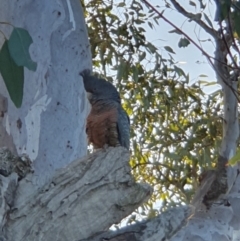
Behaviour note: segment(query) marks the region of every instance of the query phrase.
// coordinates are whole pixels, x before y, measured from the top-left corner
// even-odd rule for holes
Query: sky
[[[149,41],[153,42],[159,46],[166,52],[163,47],[165,46],[169,46],[173,49],[175,53],[174,57],[179,63],[179,67],[183,69],[185,73],[189,73],[190,77],[190,83],[195,81],[199,79],[212,82],[212,81],[216,81],[216,77],[214,71],[211,67],[206,59],[198,49],[192,44],[185,48],[178,48],[178,41],[183,36],[173,33],[169,33],[169,31],[174,29],[162,19],[160,19],[158,27],[155,23],[155,28],[153,31],[149,26],[147,30]],[[213,56],[214,54],[214,42],[206,32],[202,29],[198,27],[196,23],[190,22],[184,17],[175,10],[173,9],[166,9],[164,1],[162,0],[151,0],[150,3],[154,6],[158,5],[160,12],[165,9],[166,10],[163,15],[169,20],[176,25],[186,33],[200,45],[201,45],[206,52]],[[214,14],[215,8],[214,1],[205,1],[209,3],[206,7],[204,12],[207,14],[210,19],[214,19]],[[182,0],[178,2],[188,11],[192,13],[197,13],[199,10],[189,4],[189,0]],[[216,90],[216,86],[214,87],[209,87],[204,89],[206,93],[210,93]],[[208,76],[206,77],[198,77],[203,74]],[[216,26],[215,22],[212,24]],[[195,2],[198,4],[198,1]]]

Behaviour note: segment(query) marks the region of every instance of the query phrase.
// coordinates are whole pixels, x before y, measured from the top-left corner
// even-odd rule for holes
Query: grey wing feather
[[[118,136],[119,141],[121,146],[123,146],[129,150],[130,144],[130,121],[128,116],[124,109],[120,106],[120,108],[118,110],[118,120],[117,124]]]

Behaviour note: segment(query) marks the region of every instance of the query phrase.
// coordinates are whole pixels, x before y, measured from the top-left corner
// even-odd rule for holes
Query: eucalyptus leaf
[[[32,43],[33,42],[31,37],[28,32],[28,31],[22,28],[14,28],[12,32],[9,40],[8,43],[9,50],[12,58],[18,66],[22,66],[26,67],[30,70],[35,71],[37,67],[37,66],[36,62],[33,62],[30,56],[29,51],[29,47]]]
[[[190,41],[186,38],[185,37],[180,39],[178,44],[179,48],[186,47],[190,44]]]
[[[165,50],[171,53],[175,54],[175,53],[171,47],[169,46],[164,46]]]
[[[17,66],[15,62],[12,58],[9,51],[8,45],[8,41],[6,40],[3,45],[1,50],[0,51],[0,72],[3,78],[4,82],[6,86],[11,99],[17,108],[20,108],[22,103],[23,95],[24,74],[24,71],[22,66]]]

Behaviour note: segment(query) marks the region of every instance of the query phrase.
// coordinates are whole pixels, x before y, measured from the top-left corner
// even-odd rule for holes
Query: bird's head
[[[90,72],[85,70],[81,74],[83,78],[83,81],[85,89],[88,95],[88,98],[91,104],[99,100],[103,100],[106,99],[115,101],[120,103],[120,96],[116,88],[109,82],[104,79],[96,77],[91,75]]]

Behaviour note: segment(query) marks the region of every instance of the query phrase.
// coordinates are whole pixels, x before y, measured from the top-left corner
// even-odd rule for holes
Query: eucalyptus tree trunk
[[[37,64],[37,70],[34,72],[24,68],[24,89],[23,100],[21,108],[16,108],[10,98],[2,78],[0,82],[1,103],[4,103],[2,112],[5,114],[1,119],[1,131],[0,146],[6,146],[16,154],[20,155],[26,153],[33,162],[35,174],[34,179],[36,186],[40,186],[48,180],[56,169],[65,166],[73,160],[82,157],[86,154],[87,146],[85,130],[85,119],[88,112],[89,108],[82,82],[79,72],[83,69],[91,66],[91,60],[90,47],[82,11],[80,4],[78,0],[47,1],[30,1],[26,0],[20,1],[0,1],[0,22],[10,23],[0,25],[2,31],[8,38],[13,28],[11,26],[24,28],[29,32],[34,42],[30,45],[30,54],[32,58]],[[1,46],[4,40],[1,34]]]

